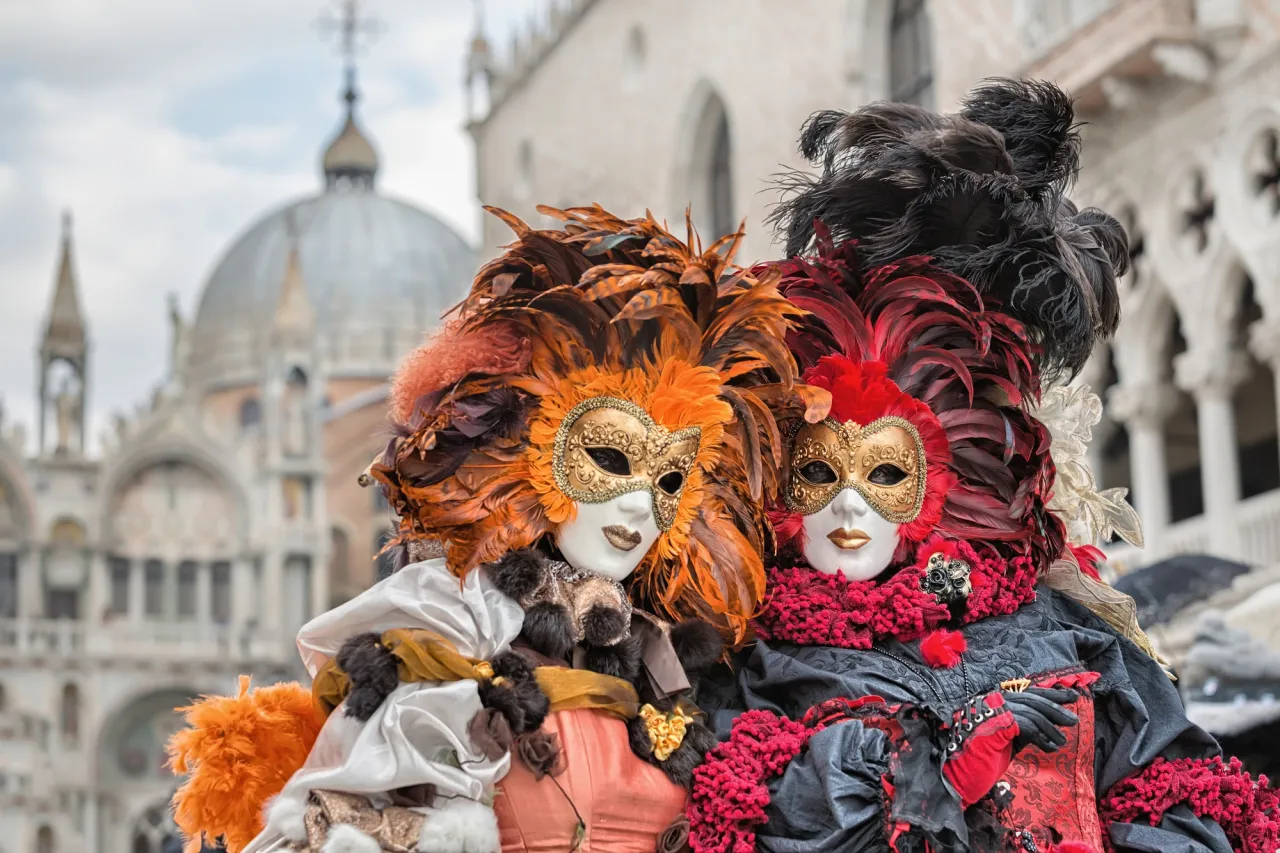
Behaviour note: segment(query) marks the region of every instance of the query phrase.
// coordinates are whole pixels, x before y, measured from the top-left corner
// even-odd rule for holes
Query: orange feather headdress
[[[505,212],[491,208],[517,235],[514,244],[480,271],[455,320],[406,361],[395,382],[393,414],[399,434],[371,470],[402,519],[398,544],[430,539],[443,545],[451,569],[461,575],[514,549],[537,545],[574,516],[574,501],[559,488],[553,470],[555,436],[566,415],[589,398],[614,397],[636,404],[667,431],[699,427],[699,448],[670,523],[629,582],[636,604],[672,618],[703,617],[740,642],[763,591],[762,553],[771,543],[762,497],[776,490],[782,445],[773,412],[793,407],[818,420],[824,415],[829,395],[796,384],[796,367],[784,341],[793,318],[802,313],[780,296],[772,283],[731,265],[741,231],[703,249],[691,227],[682,242],[650,216],[624,221],[595,206],[565,210],[538,209],[565,222],[561,230],[537,230]]]

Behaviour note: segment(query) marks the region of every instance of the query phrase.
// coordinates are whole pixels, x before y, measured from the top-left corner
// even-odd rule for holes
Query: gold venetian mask
[[[829,417],[816,424],[803,424],[794,436],[789,480],[784,498],[788,509],[809,516],[823,509],[845,488],[854,488],[877,513],[887,520],[899,524],[912,522],[920,513],[926,490],[926,464],[923,443],[916,428],[904,418],[890,416],[877,419],[865,427],[850,421],[843,424]]]
[[[668,530],[674,522],[682,491],[693,468],[699,448],[701,431],[697,426],[672,431],[655,422],[643,408],[629,401],[610,397],[595,397],[578,404],[567,415],[558,429],[554,446],[553,471],[557,485],[571,499],[585,503],[603,503],[633,491],[648,491],[653,496],[655,521],[661,530]]]

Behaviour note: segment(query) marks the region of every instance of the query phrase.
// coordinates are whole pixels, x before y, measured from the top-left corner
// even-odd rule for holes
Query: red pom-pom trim
[[[933,668],[951,668],[960,662],[962,654],[967,650],[967,642],[963,634],[958,631],[936,630],[927,635],[921,643],[920,650],[925,661]]]
[[[1100,812],[1105,822],[1135,823],[1141,820],[1156,826],[1171,807],[1185,803],[1197,817],[1213,819],[1221,826],[1236,853],[1274,853],[1280,846],[1280,796],[1262,774],[1255,781],[1235,757],[1226,764],[1220,756],[1209,759],[1157,759],[1140,773],[1113,786],[1100,803]],[[1104,840],[1110,850],[1109,834],[1104,831]]]
[[[886,580],[850,581],[841,575],[827,575],[806,567],[771,570],[767,581],[767,601],[754,623],[760,639],[777,640],[808,646],[828,646],[850,649],[868,649],[878,640],[893,638],[907,642],[921,637],[951,621],[951,611],[920,588],[921,575],[930,555],[937,552],[969,563],[972,588],[959,624],[968,624],[992,616],[1010,614],[1034,599],[1037,574],[1029,557],[1006,560],[991,551],[978,552],[966,542],[933,538],[919,547],[916,564],[904,568]]]

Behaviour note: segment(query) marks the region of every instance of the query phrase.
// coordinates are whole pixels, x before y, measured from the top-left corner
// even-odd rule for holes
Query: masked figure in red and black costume
[[[1033,414],[1043,388],[1070,378],[1119,321],[1116,282],[1129,260],[1123,228],[1100,210],[1079,210],[1065,197],[1079,157],[1070,101],[1052,85],[995,81],[975,91],[958,115],[938,115],[910,105],[877,103],[852,114],[819,113],[805,126],[800,147],[821,173],[799,178],[779,215],[790,258],[772,265],[789,300],[812,314],[789,342],[809,384],[832,393],[831,415],[821,423],[785,422],[790,456],[773,518],[780,546],[752,646],[724,686],[716,721],[723,740],[697,774],[690,809],[691,843],[696,853],[1017,850],[1034,853],[1116,850],[1275,853],[1278,839],[1274,792],[1221,758],[1214,740],[1187,720],[1175,688],[1138,631],[1099,616],[1094,549],[1069,547],[1063,520],[1048,508],[1056,482],[1048,428]]]

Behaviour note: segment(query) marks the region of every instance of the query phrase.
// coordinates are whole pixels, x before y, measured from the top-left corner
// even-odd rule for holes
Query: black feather
[[[1038,350],[1038,366],[1050,378],[1075,374],[1089,357],[1098,341],[1112,335],[1118,322],[1117,278],[1128,269],[1127,237],[1117,220],[1096,209],[1080,211],[1065,197],[1079,167],[1080,141],[1069,96],[1050,83],[995,79],[973,91],[958,115],[937,115],[914,105],[875,103],[849,114],[828,111],[814,114],[801,129],[800,151],[820,172],[816,175],[796,173],[781,178],[785,197],[771,217],[785,237],[787,255],[794,257],[814,250],[817,222],[823,222],[837,244],[856,240],[862,263],[873,268],[914,255],[932,255],[939,265],[973,282],[989,305],[1023,322]]]

